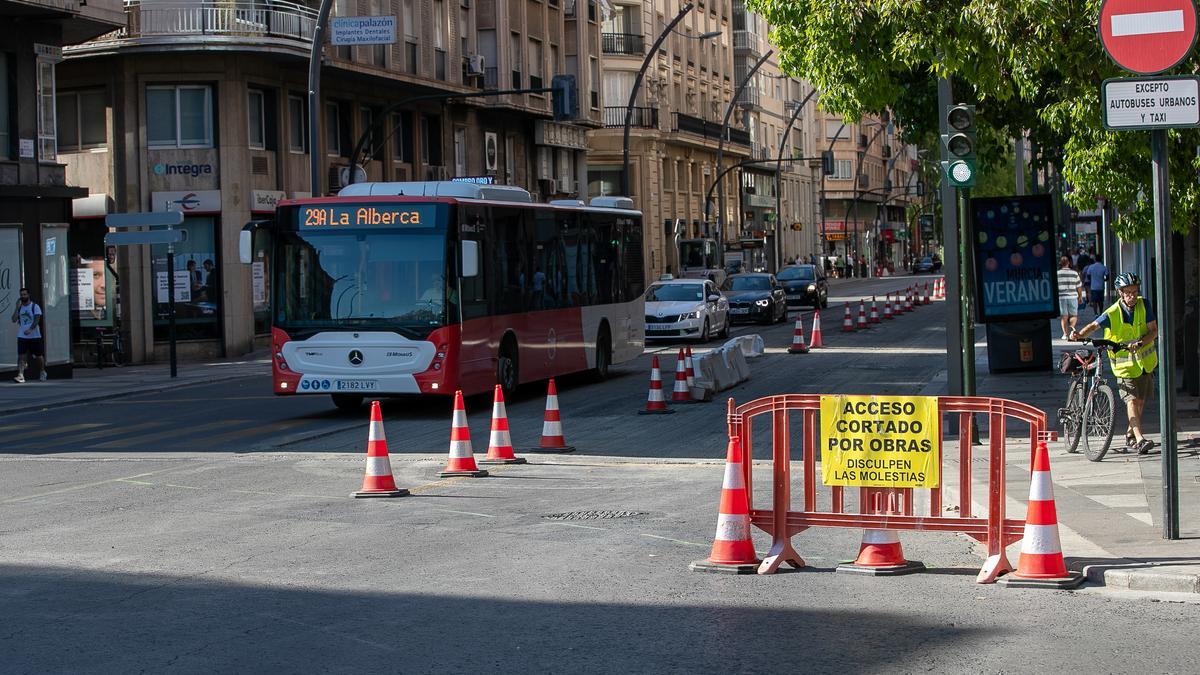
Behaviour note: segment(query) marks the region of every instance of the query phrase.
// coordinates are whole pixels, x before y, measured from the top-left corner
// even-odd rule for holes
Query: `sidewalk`
[[[206,363],[186,362],[178,363],[176,379],[169,376],[169,364],[134,365],[117,368],[75,368],[71,379],[51,379],[44,382],[32,379],[23,384],[17,384],[10,379],[0,382],[0,416],[72,404],[152,393],[200,383],[212,383],[246,376],[270,374],[270,362],[265,352],[256,352],[234,359]]]
[[[1062,441],[1050,443],[1057,512],[1068,566],[1085,574],[1091,582],[1121,589],[1200,593],[1200,525],[1194,517],[1200,507],[1200,399],[1177,394],[1181,539],[1173,542],[1162,537],[1162,469],[1159,448],[1144,456],[1121,452],[1126,421],[1124,406],[1118,397],[1113,445],[1101,462],[1089,462],[1082,452],[1068,454]],[[976,342],[977,395],[1012,399],[1034,405],[1046,413],[1049,429],[1058,430],[1056,413],[1066,397],[1068,378],[1055,371],[989,374],[985,339]],[[1009,497],[1022,504],[1015,513],[1022,513],[1029,482],[1027,444],[1014,437],[1025,430],[1010,431],[1009,447],[1021,450],[1009,453]],[[1160,443],[1157,399],[1147,405],[1143,423],[1149,437]],[[945,394],[947,385],[944,371],[922,392],[929,395]],[[1054,355],[1079,345],[1054,339]]]

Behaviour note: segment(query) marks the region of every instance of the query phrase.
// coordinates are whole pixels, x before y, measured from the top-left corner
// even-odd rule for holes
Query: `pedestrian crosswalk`
[[[1056,453],[1052,459],[1054,484],[1066,487],[1100,505],[1152,526],[1154,521],[1141,470],[1136,456],[1110,455],[1101,463],[1089,462],[1083,454]]]

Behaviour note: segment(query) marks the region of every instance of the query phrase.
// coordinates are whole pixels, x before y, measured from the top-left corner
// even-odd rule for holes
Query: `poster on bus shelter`
[[[973,242],[977,320],[981,323],[1051,318],[1058,317],[1056,235],[1053,213],[1053,202],[1049,195],[970,199],[971,238]]]

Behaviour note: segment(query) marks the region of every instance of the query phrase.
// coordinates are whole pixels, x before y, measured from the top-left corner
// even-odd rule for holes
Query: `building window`
[[[341,156],[341,143],[339,105],[333,102],[327,102],[326,106],[325,123],[326,142],[327,154],[330,156]]]
[[[59,152],[72,152],[87,148],[104,147],[107,141],[105,92],[101,91],[59,93],[56,104],[57,116],[57,143]]]
[[[541,41],[530,39],[529,44],[529,60],[530,88],[541,88],[543,85],[543,49]]]
[[[422,115],[421,120],[421,146],[422,160],[424,164],[434,166],[442,166],[441,127],[441,116],[429,115]]]
[[[454,131],[454,148],[455,176],[459,177],[468,175],[467,158],[466,128],[461,127],[456,127]]]
[[[248,144],[250,148],[262,150],[266,148],[266,130],[264,94],[261,90],[249,89],[247,100],[248,130]]]
[[[510,37],[511,77],[511,84],[512,88],[517,89],[523,88],[522,83],[522,44],[521,35],[517,33],[513,33]]]
[[[150,148],[204,148],[212,146],[213,132],[211,88],[207,86],[149,86],[146,92],[147,126],[147,143]]]
[[[835,161],[834,166],[835,171],[830,177],[831,179],[838,180],[850,180],[853,176],[852,161],[847,159],[840,159]]]
[[[307,149],[306,101],[303,97],[289,94],[288,99],[289,131],[289,151],[299,153],[305,153]]]
[[[402,112],[394,115],[392,125],[394,160],[402,162],[413,163],[413,139],[412,112]]]
[[[827,120],[825,123],[825,138],[832,140],[843,140],[850,138],[850,128],[838,120]]]
[[[37,62],[37,88],[39,161],[54,161],[57,157],[55,101],[55,65],[53,61],[39,58]]]
[[[0,159],[11,159],[11,131],[10,108],[12,101],[10,90],[11,83],[14,79],[10,71],[10,62],[8,53],[0,52]]]

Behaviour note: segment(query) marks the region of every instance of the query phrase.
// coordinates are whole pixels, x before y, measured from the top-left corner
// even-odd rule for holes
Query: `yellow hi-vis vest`
[[[1125,322],[1119,300],[1110,307],[1104,313],[1108,320],[1108,324],[1105,330],[1104,338],[1119,343],[1125,343],[1139,339],[1147,332],[1146,314],[1144,300],[1139,296],[1132,313],[1134,318],[1132,324]],[[1152,340],[1141,346],[1134,354],[1127,350],[1112,351],[1110,360],[1111,368],[1115,377],[1130,379],[1138,377],[1144,372],[1151,372],[1156,368],[1157,362],[1156,342]]]

